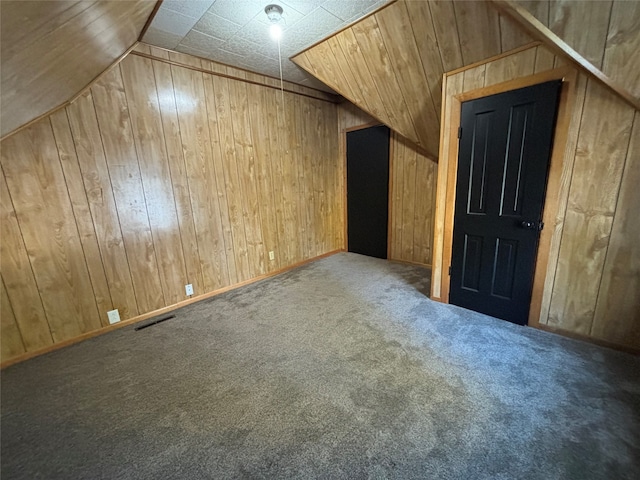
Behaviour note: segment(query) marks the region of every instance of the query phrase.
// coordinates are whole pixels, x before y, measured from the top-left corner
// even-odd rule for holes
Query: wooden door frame
[[[552,237],[555,229],[559,202],[559,193],[562,181],[562,170],[571,119],[572,106],[574,101],[578,72],[569,66],[560,68],[473,90],[446,98],[444,102],[450,102],[451,114],[448,121],[442,124],[443,132],[448,132],[448,139],[443,136],[442,140],[449,143],[446,185],[438,185],[438,188],[445,188],[446,194],[445,198],[441,279],[441,290],[438,300],[444,303],[449,303],[450,280],[449,269],[451,264],[455,207],[455,199],[457,183],[458,147],[458,127],[460,123],[461,106],[463,102],[555,80],[563,80],[560,96],[543,211],[543,220],[545,227],[540,236],[534,271],[532,295],[529,312],[528,326],[538,327],[542,303],[544,286],[548,263]],[[436,265],[435,257],[432,264]]]
[[[342,129],[341,135],[341,139],[343,155],[343,201],[344,209],[343,214],[344,236],[343,251],[348,252],[348,225],[347,168],[347,133],[354,131],[380,126],[387,126],[376,120],[366,123]],[[389,128],[389,182],[388,205],[387,244],[387,259],[389,258],[390,246],[391,204],[391,185],[392,140],[393,131]]]

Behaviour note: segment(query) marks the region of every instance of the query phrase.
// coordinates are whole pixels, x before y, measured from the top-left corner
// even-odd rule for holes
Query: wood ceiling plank
[[[461,67],[464,65],[457,23],[453,3],[454,2],[450,0],[444,1],[429,1],[429,6],[432,16],[433,24],[440,51],[443,67],[445,72],[451,71]]]
[[[410,2],[405,3],[409,16],[414,37],[422,62],[422,66],[427,79],[432,100],[439,119],[439,115],[441,110],[442,88],[442,78],[444,71],[442,60],[434,26],[429,2]]]
[[[153,2],[139,0],[127,2],[98,1],[94,2],[0,2],[2,21],[1,41],[2,47],[1,99],[3,111],[0,133],[3,137],[21,126],[70,100],[135,43],[140,32],[154,6]]]
[[[381,119],[386,125],[390,123],[382,100],[379,93],[375,87],[375,83],[366,63],[362,51],[352,30],[347,29],[335,36],[345,56],[348,60],[346,64],[342,68],[350,68],[356,81],[352,86],[359,88],[362,98],[368,107],[366,110],[371,113],[374,117]],[[406,135],[406,132],[401,132]]]
[[[353,25],[352,29],[361,50],[366,63],[382,100],[389,124],[405,135],[410,135],[414,138],[418,137],[414,121],[410,112],[411,108],[399,84],[396,71],[391,60],[392,53],[387,49],[375,16],[371,16],[364,20]]]
[[[463,60],[465,65],[489,58],[501,53],[499,20],[497,12],[484,1],[458,2],[453,1]]]
[[[401,91],[413,120],[417,135],[417,142],[407,135],[407,137],[426,150],[429,155],[436,157],[438,152],[439,114],[435,109],[434,103],[430,94],[425,95],[430,89],[415,40],[408,12],[404,2],[399,2],[391,8],[383,9],[375,15],[387,48],[391,64],[395,71]]]

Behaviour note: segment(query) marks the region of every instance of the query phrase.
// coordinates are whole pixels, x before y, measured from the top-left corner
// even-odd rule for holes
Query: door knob
[[[522,228],[527,229],[531,229],[540,231],[544,228],[544,223],[540,221],[541,222],[522,221],[520,225]]]

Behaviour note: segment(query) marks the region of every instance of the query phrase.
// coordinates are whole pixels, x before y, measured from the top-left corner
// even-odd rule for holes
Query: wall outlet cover
[[[269,258],[270,260],[274,260],[275,258],[274,251],[269,251]]]
[[[191,284],[186,284],[185,287],[186,295],[190,296],[194,294],[193,285]]]
[[[118,309],[117,309],[112,310],[107,312],[108,318],[110,324],[114,324],[120,322],[120,317]]]

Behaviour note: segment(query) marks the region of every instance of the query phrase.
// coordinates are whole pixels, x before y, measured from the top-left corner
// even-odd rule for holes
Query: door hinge
[[[458,139],[461,139],[462,133],[462,127],[460,126],[458,130]]]
[[[451,276],[452,268],[450,265],[448,271],[449,276]]]

